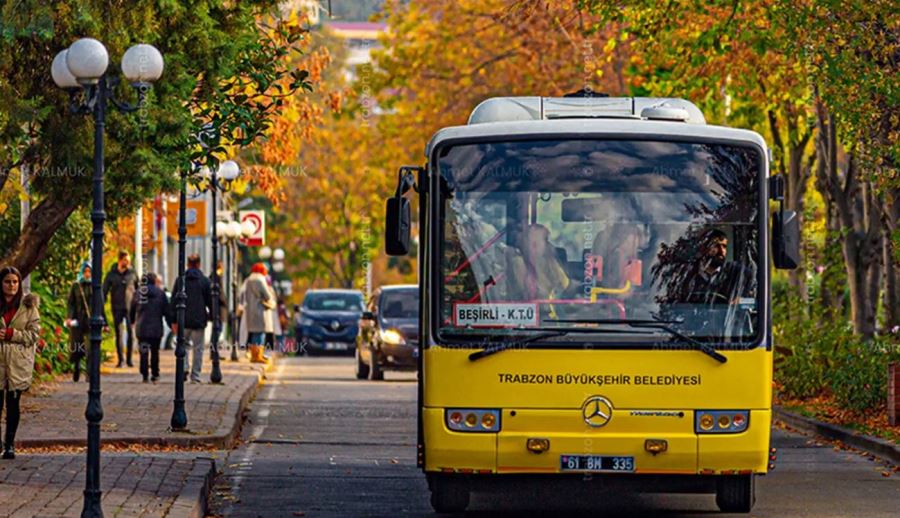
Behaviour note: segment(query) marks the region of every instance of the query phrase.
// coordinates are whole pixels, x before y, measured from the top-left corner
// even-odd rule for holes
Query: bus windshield
[[[661,322],[686,337],[703,342],[751,345],[762,335],[757,311],[762,307],[759,264],[761,253],[761,151],[755,146],[644,140],[564,139],[461,144],[438,149],[439,199],[439,230],[434,237],[440,258],[437,337],[517,335],[524,329],[570,329],[578,343],[655,344],[673,339],[671,333],[629,327],[628,323]]]

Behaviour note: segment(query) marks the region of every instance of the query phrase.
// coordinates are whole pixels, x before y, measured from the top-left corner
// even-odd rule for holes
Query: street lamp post
[[[231,287],[230,308],[230,322],[229,322],[231,341],[231,361],[238,361],[237,349],[238,333],[238,329],[236,313],[236,308],[238,295],[237,280],[237,251],[236,249],[238,240],[243,237],[247,237],[253,234],[253,228],[252,223],[243,224],[233,220],[226,223],[224,222],[219,234],[226,245],[227,257],[226,262],[228,266],[228,282]]]
[[[121,69],[124,76],[138,92],[139,99],[136,105],[118,101],[114,96],[114,90],[121,78],[107,74],[108,54],[104,44],[92,38],[81,38],[55,56],[50,70],[55,84],[71,93],[70,108],[71,113],[94,115],[94,167],[92,183],[93,206],[91,214],[92,226],[92,285],[90,351],[88,356],[89,396],[85,414],[87,422],[87,450],[84,498],[82,517],[102,517],[100,478],[100,423],[103,417],[100,384],[100,354],[103,328],[105,324],[101,286],[105,213],[104,186],[104,130],[108,102],[121,112],[132,112],[139,109],[151,84],[161,76],[164,65],[162,56],[156,48],[150,45],[141,44],[130,47],[122,57]]]
[[[213,325],[211,341],[211,354],[212,368],[210,378],[211,383],[221,383],[222,379],[218,346],[222,325],[220,311],[220,286],[217,268],[218,260],[218,232],[217,225],[213,224],[212,229],[212,262],[211,291],[213,319]],[[226,186],[218,184],[218,174],[221,174],[222,179],[229,184],[239,176],[240,169],[237,163],[231,160],[222,162],[218,170],[213,170],[210,179],[210,187],[212,198],[213,212],[217,212],[216,198],[217,192],[221,189],[224,193]]]
[[[171,417],[170,425],[173,431],[181,431],[187,428],[187,417],[184,404],[185,346],[184,330],[186,302],[187,298],[184,281],[186,244],[186,201],[187,170],[182,167],[180,177],[178,244],[178,268],[177,283],[180,287],[175,294],[176,321],[177,323],[175,355],[176,359],[175,396],[173,403],[173,413]]]

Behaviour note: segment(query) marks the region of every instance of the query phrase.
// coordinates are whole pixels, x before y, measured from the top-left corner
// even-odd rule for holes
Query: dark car
[[[359,328],[359,322],[364,306],[362,293],[358,290],[336,289],[318,289],[307,291],[296,320],[296,334],[298,342],[309,355],[324,351],[349,352],[354,349]]]
[[[382,286],[375,291],[361,319],[360,332],[356,348],[356,375],[358,379],[382,380],[385,370],[415,370],[417,366],[419,350],[418,330],[419,298],[418,286],[413,285]]]

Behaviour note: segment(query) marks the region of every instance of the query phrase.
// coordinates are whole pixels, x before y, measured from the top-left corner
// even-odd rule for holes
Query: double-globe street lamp
[[[51,66],[51,74],[56,85],[70,92],[70,112],[77,114],[91,114],[94,119],[94,167],[92,183],[93,206],[91,216],[93,225],[92,236],[92,285],[90,351],[88,356],[89,398],[85,414],[87,422],[87,460],[82,517],[102,517],[100,479],[100,423],[103,417],[100,384],[100,358],[102,330],[106,323],[103,314],[103,295],[101,286],[105,213],[104,198],[104,133],[108,102],[121,112],[133,112],[140,108],[152,83],[161,77],[164,66],[162,55],[152,45],[140,44],[130,47],[122,57],[121,72],[138,93],[138,103],[134,105],[117,100],[113,93],[120,80],[118,76],[107,74],[109,59],[105,46],[95,38],[81,38],[55,56]]]
[[[222,378],[218,345],[222,327],[220,311],[220,285],[218,273],[218,225],[213,224],[212,229],[212,261],[211,292],[213,316],[213,325],[211,341],[211,354],[212,368],[210,378],[211,383],[221,383]],[[209,178],[208,188],[211,192],[213,213],[217,213],[217,192],[222,191],[223,195],[230,185],[240,174],[240,166],[232,160],[223,161],[218,170],[213,170]],[[222,183],[218,182],[221,176]]]
[[[254,226],[249,220],[242,223],[232,220],[230,221],[220,221],[216,223],[218,237],[226,247],[227,278],[231,287],[230,308],[230,320],[229,324],[231,341],[231,361],[238,361],[237,347],[238,331],[236,308],[238,296],[237,279],[237,253],[236,246],[240,239],[250,237],[254,232]]]
[[[184,431],[187,427],[187,418],[184,402],[185,355],[186,356],[184,330],[185,313],[187,300],[185,274],[187,228],[186,223],[186,212],[188,173],[187,169],[181,169],[178,241],[178,270],[179,288],[175,296],[176,317],[177,325],[175,354],[176,358],[175,397],[170,426],[174,431]],[[211,296],[213,300],[213,310],[214,316],[212,357],[213,365],[211,380],[214,384],[222,381],[217,348],[218,294],[215,269],[216,257],[216,228],[213,224],[213,274],[211,284]],[[235,162],[229,160],[222,163],[217,171],[227,181],[233,181],[241,171]],[[206,168],[199,168],[200,180],[210,179],[213,191],[213,206],[215,209],[215,197],[217,177],[216,172],[210,174]],[[214,137],[212,128],[205,127],[195,137],[204,149],[208,148],[206,139]]]

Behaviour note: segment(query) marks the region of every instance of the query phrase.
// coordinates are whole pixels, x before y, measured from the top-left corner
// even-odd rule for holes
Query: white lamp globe
[[[280,262],[274,262],[272,266],[274,271],[278,273],[282,272],[284,269],[284,263],[279,261]]]
[[[81,86],[71,72],[66,64],[66,56],[69,49],[64,49],[58,53],[54,58],[51,67],[51,75],[56,85],[61,88],[77,88]]]
[[[240,168],[236,162],[232,160],[226,160],[220,164],[218,171],[218,175],[222,178],[227,181],[231,181],[235,179],[239,176],[240,172]]]
[[[80,84],[96,84],[101,76],[106,72],[109,60],[107,51],[104,45],[96,39],[90,38],[83,38],[74,42],[69,48],[65,58],[68,69]]]
[[[237,221],[229,221],[228,226],[227,233],[228,237],[233,239],[239,237],[242,232],[242,224]]]
[[[200,178],[204,179],[208,179],[212,176],[210,170],[207,166],[203,166],[198,170],[198,174]]]
[[[279,248],[278,248],[276,249],[275,249],[272,256],[275,261],[283,261],[285,257],[285,253],[283,249]]]
[[[272,256],[272,250],[269,246],[265,246],[260,249],[259,253],[259,257],[264,260],[269,260]]]
[[[226,235],[227,233],[227,223],[223,221],[217,221],[215,225],[215,228],[217,236],[222,237]]]
[[[132,84],[138,83],[150,83],[158,80],[162,73],[164,66],[164,62],[161,54],[154,46],[146,44],[138,44],[129,48],[123,56],[121,66],[123,74]]]
[[[249,220],[245,220],[245,221],[241,223],[241,235],[247,237],[252,235],[255,231],[255,227],[253,223]]]

